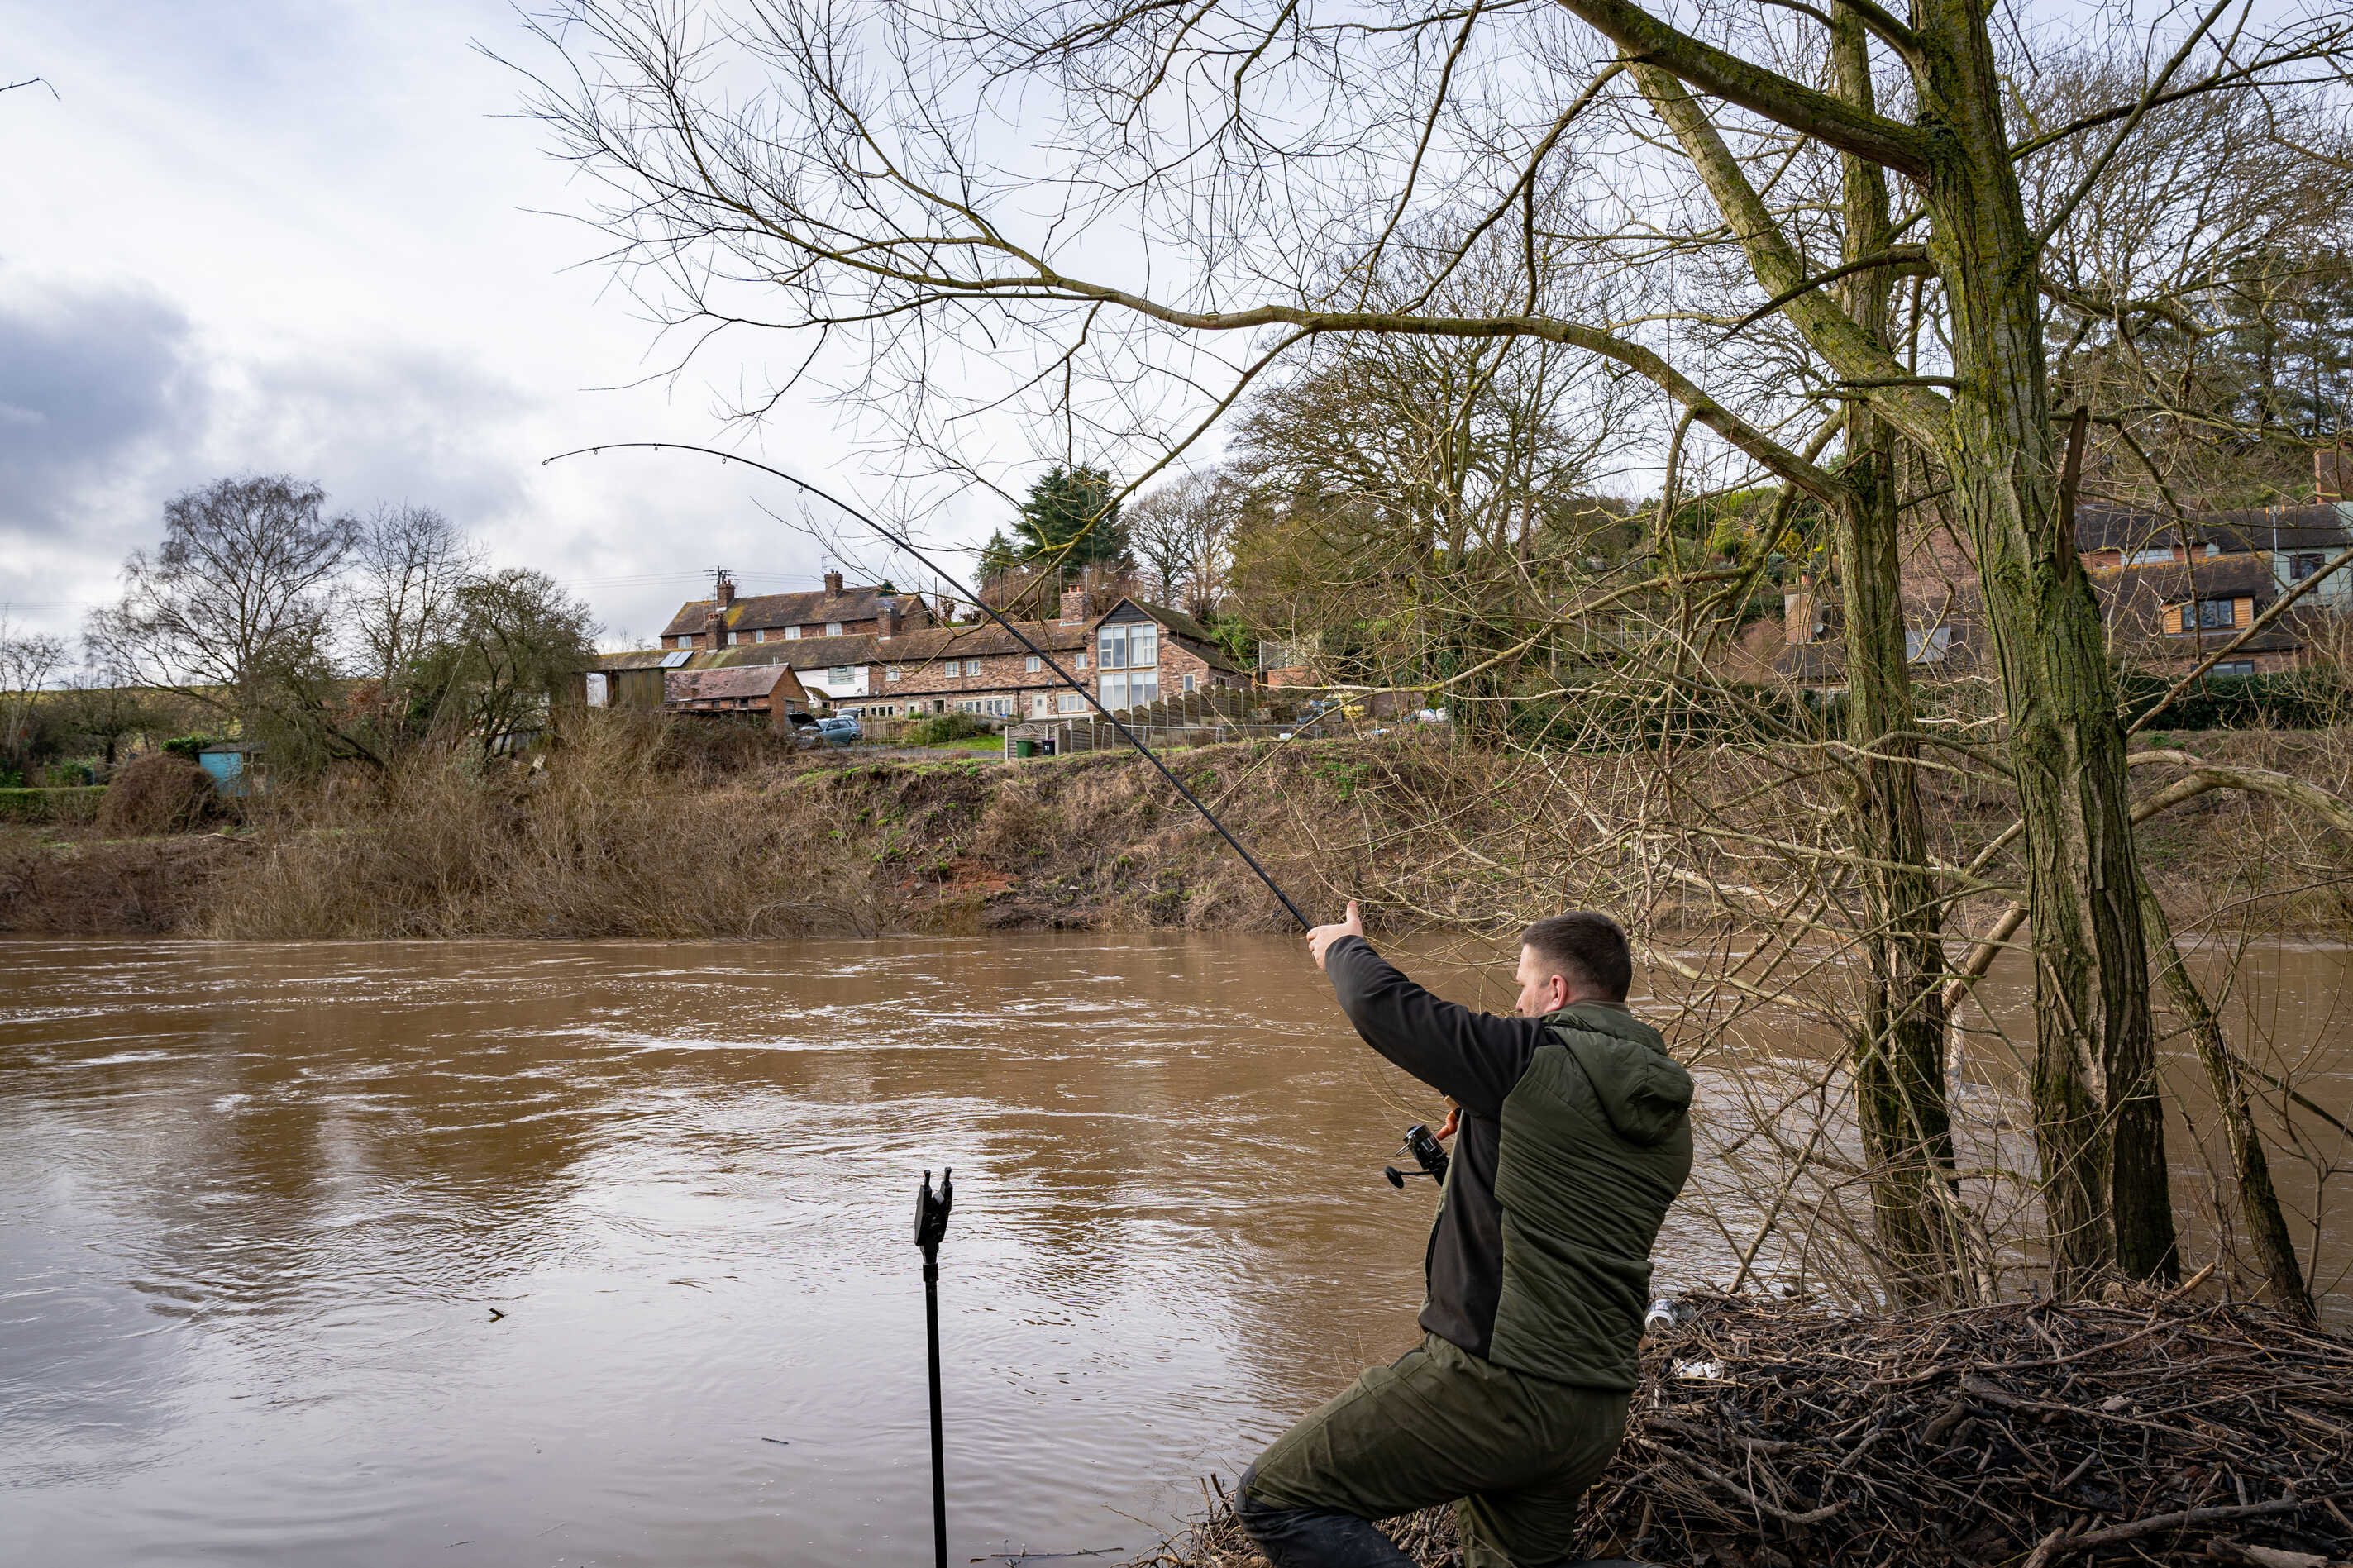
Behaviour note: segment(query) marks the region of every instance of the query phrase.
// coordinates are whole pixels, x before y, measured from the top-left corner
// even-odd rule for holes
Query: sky
[[[0,609],[17,629],[74,634],[87,607],[112,599],[125,554],[160,542],[165,499],[227,474],[283,471],[320,482],[339,511],[401,503],[435,506],[482,540],[494,564],[544,569],[590,602],[612,647],[642,645],[723,563],[748,593],[815,585],[828,562],[824,545],[761,510],[776,494],[707,459],[640,452],[540,465],[549,454],[604,441],[667,439],[727,445],[860,495],[884,488],[860,466],[831,407],[790,401],[750,441],[722,427],[718,390],[760,377],[762,351],[786,364],[788,343],[727,342],[668,376],[675,353],[598,263],[599,237],[577,219],[589,205],[535,125],[514,117],[524,83],[475,45],[533,60],[515,10],[498,0],[413,0],[402,5],[0,0],[0,82],[37,76],[48,83],[0,94]],[[932,521],[931,537],[984,536],[1003,519],[968,508]],[[852,577],[893,567],[879,550],[837,538]]]

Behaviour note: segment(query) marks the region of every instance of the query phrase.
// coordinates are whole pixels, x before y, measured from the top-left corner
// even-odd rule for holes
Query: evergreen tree
[[[1130,542],[1119,505],[1111,499],[1117,485],[1105,470],[1085,466],[1066,469],[1058,464],[1031,486],[1014,522],[1020,560],[1067,568],[1126,563]]]

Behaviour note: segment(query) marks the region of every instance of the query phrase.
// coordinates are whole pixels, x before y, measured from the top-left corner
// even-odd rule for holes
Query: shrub
[[[158,755],[138,758],[121,768],[107,789],[96,816],[99,828],[111,837],[153,837],[196,830],[221,816],[224,808],[212,777],[203,768],[178,755]]]
[[[94,816],[105,790],[93,787],[63,787],[43,788],[0,787],[0,820],[49,824],[90,822]]]
[[[913,745],[939,745],[975,736],[992,733],[995,727],[977,716],[961,712],[928,716],[908,724],[900,735],[903,743]]]
[[[191,734],[164,741],[162,749],[164,753],[195,763],[203,748],[216,742],[216,737],[201,734]]]

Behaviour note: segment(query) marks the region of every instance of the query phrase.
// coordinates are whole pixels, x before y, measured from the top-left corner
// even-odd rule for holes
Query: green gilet
[[[1520,1372],[1592,1388],[1632,1389],[1638,1382],[1638,1343],[1649,1298],[1651,1247],[1670,1205],[1688,1178],[1692,1162],[1691,1079],[1666,1053],[1662,1036],[1619,1007],[1581,1003],[1546,1019],[1553,1038],[1539,1048],[1503,1105],[1495,1190],[1502,1218],[1503,1269],[1489,1359]]]

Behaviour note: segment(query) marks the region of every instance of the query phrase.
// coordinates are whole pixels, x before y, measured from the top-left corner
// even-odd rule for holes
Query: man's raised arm
[[[1314,929],[1309,937],[1311,950],[1333,982],[1339,1003],[1364,1040],[1392,1063],[1480,1115],[1500,1117],[1503,1102],[1524,1072],[1545,1031],[1538,1020],[1480,1013],[1433,995],[1384,960],[1363,937],[1358,906],[1351,901],[1346,921]]]

